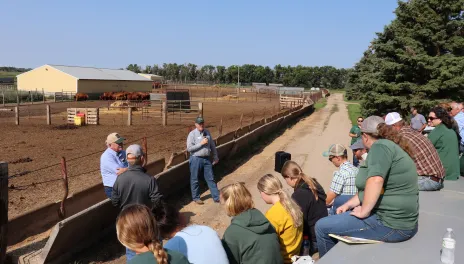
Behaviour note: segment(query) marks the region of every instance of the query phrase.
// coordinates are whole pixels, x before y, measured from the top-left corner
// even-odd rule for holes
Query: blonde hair
[[[145,246],[151,251],[159,264],[168,264],[168,256],[158,240],[158,230],[155,219],[148,207],[144,205],[133,204],[125,207],[120,213],[117,219],[116,227],[118,239],[122,245],[132,250],[143,248]]]
[[[316,183],[317,185],[317,180],[303,173],[301,168],[296,162],[289,160],[284,163],[281,173],[284,178],[297,178],[298,180],[297,185],[302,181],[304,181],[308,185],[314,196],[317,202],[318,198],[318,194]]]
[[[257,187],[259,191],[264,193],[268,195],[278,195],[280,199],[280,202],[284,208],[290,215],[293,221],[293,225],[296,227],[302,226],[303,222],[303,214],[300,207],[298,205],[293,199],[289,197],[287,193],[283,189],[283,187],[281,182],[278,178],[271,174],[265,174],[258,182]]]
[[[225,206],[226,212],[228,216],[235,216],[250,209],[254,208],[254,205],[251,194],[243,182],[237,182],[226,186],[221,189],[220,194],[222,200]]]

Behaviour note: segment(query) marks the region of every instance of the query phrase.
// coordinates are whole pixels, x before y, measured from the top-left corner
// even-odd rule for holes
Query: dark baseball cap
[[[195,121],[196,124],[200,124],[204,123],[204,119],[201,117],[197,117]]]
[[[363,149],[365,149],[365,147],[363,143],[362,139],[359,139],[359,140],[352,144],[350,147],[352,150]]]

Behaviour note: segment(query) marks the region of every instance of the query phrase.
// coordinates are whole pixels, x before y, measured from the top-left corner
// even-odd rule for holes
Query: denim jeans
[[[419,191],[434,191],[439,190],[443,188],[443,181],[442,183],[436,182],[430,179],[429,177],[425,176],[419,176],[418,179],[418,183]]]
[[[136,253],[128,248],[126,248],[126,263],[128,263],[134,256],[135,258]]]
[[[366,218],[360,219],[354,216],[350,215],[350,212],[344,212],[346,213],[326,217],[319,220],[316,224],[315,228],[320,258],[323,256],[339,241],[330,237],[329,234],[334,234],[344,236],[350,236],[387,242],[400,242],[408,240],[416,234],[418,229],[417,225],[413,230],[399,230],[393,229],[382,224],[382,223],[376,214],[373,214]]]
[[[353,165],[356,167],[358,167],[359,163],[359,161],[356,156],[355,153],[355,151],[351,152],[353,153]]]
[[[338,195],[334,200],[333,204],[329,211],[329,215],[335,215],[336,213],[337,208],[341,206],[353,197],[355,195]]]
[[[212,168],[212,164],[209,158],[205,158],[201,157],[191,156],[189,160],[190,171],[191,175],[190,178],[192,197],[193,201],[200,200],[199,185],[199,175],[201,171],[203,171],[205,180],[210,190],[212,197],[215,202],[219,202],[219,191],[215,182]]]
[[[106,195],[110,200],[112,196],[112,192],[113,188],[111,187],[104,186],[104,191]]]

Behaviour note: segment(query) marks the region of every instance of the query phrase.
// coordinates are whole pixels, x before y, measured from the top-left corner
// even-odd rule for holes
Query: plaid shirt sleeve
[[[337,194],[341,194],[343,189],[343,187],[345,184],[345,178],[341,172],[337,170],[333,174],[333,178],[331,183],[330,190]]]

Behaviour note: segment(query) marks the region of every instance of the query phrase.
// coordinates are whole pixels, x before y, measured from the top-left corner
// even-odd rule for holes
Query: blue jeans
[[[338,195],[334,200],[333,204],[329,212],[329,215],[335,215],[336,213],[337,208],[343,205],[344,204],[354,196],[355,195]]]
[[[442,189],[444,186],[443,187],[443,182],[441,183],[434,181],[428,177],[426,176],[419,176],[418,179],[418,183],[419,191],[434,191]]]
[[[113,188],[111,187],[104,186],[104,191],[106,195],[110,200],[112,196],[112,192]]]
[[[358,167],[359,163],[359,161],[356,156],[354,150],[353,152],[353,165],[356,167]]]
[[[319,220],[316,224],[315,229],[320,258],[322,257],[339,241],[330,237],[329,234],[334,234],[344,236],[350,236],[387,242],[400,242],[408,240],[416,234],[418,229],[418,225],[412,230],[398,230],[385,226],[380,220],[376,214],[373,214],[366,218],[360,219],[354,216],[350,215],[350,211],[345,213],[326,217]]]
[[[126,263],[128,263],[134,256],[135,258],[136,253],[128,248],[126,248]]]
[[[210,190],[212,197],[215,202],[219,202],[219,191],[215,182],[212,168],[212,164],[208,157],[201,157],[191,156],[189,160],[190,171],[191,175],[190,180],[191,185],[192,199],[195,201],[200,200],[199,185],[199,175],[201,171],[203,171],[205,180]]]

